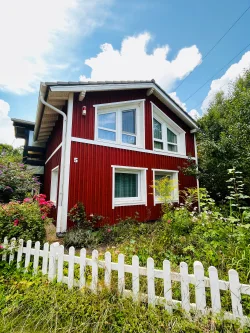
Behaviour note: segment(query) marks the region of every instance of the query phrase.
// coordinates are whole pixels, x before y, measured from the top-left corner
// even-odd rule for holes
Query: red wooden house
[[[157,219],[160,215],[160,202],[152,187],[155,180],[167,175],[178,182],[179,188],[173,192],[173,202],[179,202],[179,190],[189,187],[197,187],[197,181],[194,177],[186,176],[177,168],[183,166],[189,154],[195,161],[197,158],[195,136],[197,125],[193,119],[153,81],[87,82],[71,82],[41,83],[34,133],[34,140],[40,143],[46,144],[46,153],[44,173],[44,191],[48,198],[56,203],[57,211],[57,232],[64,232],[67,228],[67,213],[76,202],[83,201],[87,214],[95,214],[102,215],[108,223],[114,224],[119,218],[132,217],[138,214],[141,221]]]

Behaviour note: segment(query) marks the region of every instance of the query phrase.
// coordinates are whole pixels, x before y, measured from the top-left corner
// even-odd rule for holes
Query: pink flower
[[[46,215],[42,215],[41,218],[44,220],[46,217]]]
[[[111,229],[107,229],[107,232],[111,232]]]
[[[169,223],[170,225],[171,221],[170,219],[166,221],[168,222],[166,223]]]
[[[32,202],[31,201],[31,199],[29,198],[25,198],[23,201],[23,202],[28,203]]]
[[[0,245],[0,249],[3,249],[4,248],[3,245]]]
[[[19,222],[18,218],[17,220],[16,218],[14,221],[14,226],[18,226]]]

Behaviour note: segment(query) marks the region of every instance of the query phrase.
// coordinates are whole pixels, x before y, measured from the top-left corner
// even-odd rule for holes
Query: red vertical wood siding
[[[113,224],[120,218],[124,218],[127,216],[133,217],[138,212],[141,221],[158,219],[160,215],[160,205],[153,206],[153,190],[151,186],[153,183],[153,173],[152,169],[161,169],[178,170],[178,166],[182,166],[186,160],[174,157],[126,150],[83,143],[72,142],[71,155],[71,172],[69,188],[69,209],[78,201],[82,201],[86,208],[87,214],[98,214],[105,217],[105,221]],[[143,205],[118,207],[112,210],[112,170],[111,165],[131,166],[136,167],[148,168],[147,173],[147,206]],[[196,187],[196,179],[193,177],[185,176],[181,173],[179,173],[180,190],[186,187]],[[73,163],[74,157],[78,157],[78,163]]]
[[[46,146],[46,161],[49,157],[59,145],[62,141],[62,133],[63,119],[61,115],[59,115],[59,117],[57,121],[49,139]]]

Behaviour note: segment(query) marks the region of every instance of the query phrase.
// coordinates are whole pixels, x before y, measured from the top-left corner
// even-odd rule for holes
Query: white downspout
[[[195,157],[197,168],[197,172],[198,170],[198,160],[197,145],[196,136],[196,132],[194,132],[194,137],[195,153]],[[197,179],[197,183],[198,199],[198,209],[199,213],[201,211],[200,202],[200,192],[199,183],[199,179],[197,176],[196,181]]]
[[[61,156],[60,171],[59,195],[58,200],[57,221],[56,227],[56,231],[57,233],[61,233],[62,231],[62,227],[61,223],[62,217],[62,213],[63,193],[64,173],[65,161],[65,151],[66,133],[67,117],[64,112],[63,112],[45,101],[43,96],[41,94],[40,96],[40,100],[42,104],[43,104],[54,111],[60,114],[63,118],[62,140]]]

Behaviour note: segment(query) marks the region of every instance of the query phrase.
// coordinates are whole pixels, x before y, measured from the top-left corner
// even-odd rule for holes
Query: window
[[[128,102],[111,103],[99,105],[95,105],[96,111],[96,117],[97,121],[95,138],[100,141],[104,141],[116,144],[123,145],[135,146],[144,148],[144,138],[145,134],[144,125],[144,100],[140,100],[134,103]]]
[[[155,186],[155,182],[160,180],[165,177],[167,177],[171,180],[173,181],[174,190],[172,192],[172,201],[174,202],[178,202],[179,200],[178,178],[178,171],[170,170],[152,169],[153,170],[153,174],[154,184]],[[160,197],[159,193],[157,193],[157,191],[154,187],[154,205],[158,203],[162,203],[163,202]]]
[[[154,150],[158,150],[172,153],[176,153],[186,155],[185,135],[185,131],[181,128],[175,123],[164,113],[157,107],[152,103],[153,109],[153,144]]]
[[[144,168],[125,167],[119,166],[112,166],[113,170],[113,208],[116,206],[140,205],[145,204],[146,206],[146,169]]]
[[[51,201],[56,205],[57,200],[58,186],[59,168],[59,166],[58,166],[53,169],[52,168],[51,175],[51,179],[50,196],[50,201]]]

